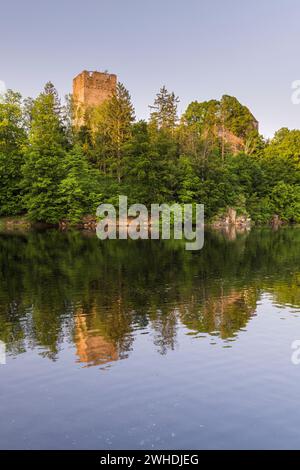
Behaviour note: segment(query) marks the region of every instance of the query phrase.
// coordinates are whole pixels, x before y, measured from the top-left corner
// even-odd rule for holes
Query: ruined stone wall
[[[111,74],[94,71],[93,72],[83,71],[73,79],[73,92],[74,114],[74,124],[79,126],[84,124],[84,116],[85,112],[88,108],[100,105],[105,101],[110,98],[116,89],[117,77],[115,74]]]

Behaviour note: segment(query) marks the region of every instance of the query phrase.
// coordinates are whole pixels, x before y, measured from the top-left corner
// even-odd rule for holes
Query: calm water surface
[[[0,235],[0,339],[7,344],[7,364],[0,367],[0,447],[28,449],[161,449],[300,448],[300,365],[293,365],[291,343],[300,337],[300,228],[285,228],[275,232],[267,229],[255,230],[242,234],[206,233],[205,248],[199,252],[186,252],[182,241],[99,241],[95,236],[72,232],[65,234],[55,231]]]

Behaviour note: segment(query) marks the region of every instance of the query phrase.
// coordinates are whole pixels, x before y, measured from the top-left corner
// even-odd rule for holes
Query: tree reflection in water
[[[2,233],[0,237],[0,339],[7,343],[8,352],[14,356],[31,348],[38,348],[40,354],[53,360],[57,358],[66,341],[73,344],[76,352],[76,360],[86,366],[99,365],[127,358],[133,348],[137,332],[150,334],[158,352],[164,354],[175,348],[178,329],[183,327],[190,335],[218,335],[223,341],[236,339],[238,332],[245,327],[256,311],[257,303],[266,292],[271,295],[274,303],[300,307],[300,249],[300,228],[284,228],[275,232],[269,229],[256,229],[246,233],[227,232],[207,232],[204,249],[199,252],[185,252],[183,241],[126,241],[120,240],[100,241],[94,235],[75,232],[61,233],[54,230],[21,234]]]

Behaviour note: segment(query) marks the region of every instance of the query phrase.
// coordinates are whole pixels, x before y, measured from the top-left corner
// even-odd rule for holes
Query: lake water
[[[300,338],[300,228],[284,228],[279,230],[256,229],[246,234],[206,232],[204,249],[198,252],[186,252],[183,241],[100,241],[92,234],[51,231],[0,235],[0,339],[7,344],[6,364],[0,366],[0,447],[14,449],[203,449],[300,448],[300,366],[292,362],[292,343]]]

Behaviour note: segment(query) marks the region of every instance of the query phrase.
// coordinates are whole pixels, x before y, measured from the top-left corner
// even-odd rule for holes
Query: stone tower
[[[102,104],[106,100],[115,92],[117,83],[117,77],[115,74],[111,74],[95,71],[83,71],[73,79],[73,92],[74,114],[74,125],[78,127],[84,125],[84,121],[85,111],[89,108]]]

